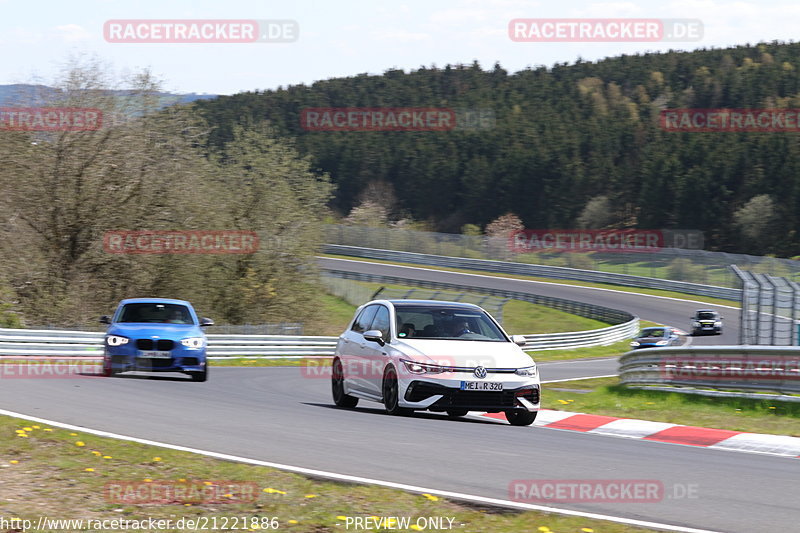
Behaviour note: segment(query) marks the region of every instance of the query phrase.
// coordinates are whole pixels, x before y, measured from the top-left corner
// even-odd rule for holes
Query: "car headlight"
[[[693,322],[693,327],[701,327],[701,323],[697,321]]]
[[[526,377],[535,377],[537,374],[537,369],[535,365],[531,366],[517,369],[515,372],[516,375]]]
[[[640,345],[641,344],[637,341],[633,341],[629,344],[634,347],[635,347]]]
[[[120,346],[128,343],[131,340],[123,336],[111,335],[107,335],[105,340],[108,346]]]
[[[186,338],[181,340],[181,344],[189,348],[197,349],[202,348],[205,344],[205,339],[202,337],[194,337],[190,338]]]
[[[715,327],[721,327],[722,325],[721,321],[716,321],[714,324]]]
[[[656,346],[664,346],[668,345],[669,341],[667,340],[662,340],[655,343]]]
[[[420,363],[412,361],[406,360],[401,360],[408,372],[413,374],[442,373],[448,371],[448,368],[443,366]]]

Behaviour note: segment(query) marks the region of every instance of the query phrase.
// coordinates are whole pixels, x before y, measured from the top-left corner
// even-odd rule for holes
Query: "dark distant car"
[[[631,343],[632,348],[637,349],[678,345],[680,341],[680,335],[676,329],[669,327],[651,327],[642,329],[637,337]]]
[[[691,317],[692,323],[692,336],[711,334],[718,335],[722,333],[722,321],[723,317],[719,315],[716,311],[709,309],[700,309],[695,312],[694,316]]]
[[[113,317],[104,316],[99,320],[108,326],[104,342],[104,354],[103,373],[108,376],[127,371],[180,372],[188,374],[195,381],[206,381],[208,373],[206,356],[207,340],[202,328],[214,324],[209,318],[198,318],[189,301],[155,298],[136,298],[121,301]]]

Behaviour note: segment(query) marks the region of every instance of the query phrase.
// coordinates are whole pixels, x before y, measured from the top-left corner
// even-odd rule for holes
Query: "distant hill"
[[[8,85],[0,85],[0,106],[7,106],[16,105],[20,102],[24,102],[29,103],[33,99],[38,97],[45,100],[49,97],[57,95],[58,90],[54,88],[42,85],[24,84],[10,84]],[[190,93],[186,94],[176,94],[164,92],[159,94],[164,98],[165,105],[180,104],[184,104],[194,102],[200,100],[208,100],[216,98],[219,95]],[[126,91],[111,91],[114,93],[125,94]]]
[[[319,168],[330,173],[338,188],[333,206],[345,215],[359,201],[367,187],[383,192],[390,183],[397,201],[393,211],[431,222],[440,230],[457,231],[465,222],[482,225],[507,212],[517,213],[529,228],[573,228],[591,200],[605,195],[606,212],[593,215],[610,227],[691,228],[706,231],[706,243],[715,249],[791,255],[800,254],[800,133],[680,133],[664,131],[659,124],[659,111],[668,108],[719,108],[800,107],[800,44],[774,42],[720,49],[627,55],[591,62],[536,67],[510,74],[498,64],[488,71],[476,64],[388,71],[381,75],[360,75],[265,91],[248,92],[195,103],[196,107],[214,127],[211,142],[219,146],[231,138],[232,126],[267,119],[284,135],[295,138],[300,151],[310,155]],[[306,131],[299,125],[303,108],[405,106],[491,109],[497,120],[489,129],[440,132],[340,132]],[[775,209],[762,209],[770,203],[758,203],[742,219],[740,209],[755,196],[769,194]],[[741,230],[745,225],[759,232]]]

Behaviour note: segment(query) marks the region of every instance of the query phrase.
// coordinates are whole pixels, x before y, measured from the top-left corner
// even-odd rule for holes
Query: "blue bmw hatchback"
[[[103,373],[108,376],[127,371],[180,372],[188,374],[195,381],[206,381],[208,374],[206,353],[207,339],[201,327],[213,325],[213,321],[206,318],[198,318],[191,304],[184,300],[153,298],[122,299],[113,317],[103,316],[99,321],[109,325],[104,340],[104,354]]]

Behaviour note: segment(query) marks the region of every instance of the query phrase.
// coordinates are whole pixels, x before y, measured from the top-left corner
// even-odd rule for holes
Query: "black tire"
[[[452,418],[457,418],[465,416],[468,412],[468,410],[464,409],[450,409],[452,410],[447,410],[447,415]]]
[[[531,412],[527,411],[519,410],[513,410],[511,411],[506,411],[505,414],[508,421],[511,425],[518,426],[526,426],[531,424],[535,421],[538,411]]]
[[[332,371],[331,382],[333,401],[337,407],[352,408],[358,404],[359,399],[355,397],[348,395],[344,392],[344,379],[342,366],[340,359],[335,359],[332,365]]]
[[[410,413],[410,409],[399,407],[398,403],[399,399],[399,393],[397,377],[397,373],[393,366],[388,366],[384,372],[382,387],[383,397],[383,403],[388,414],[393,415],[406,415]]]
[[[189,373],[193,382],[206,382],[208,378],[208,366],[204,370],[200,372],[193,372]]]

